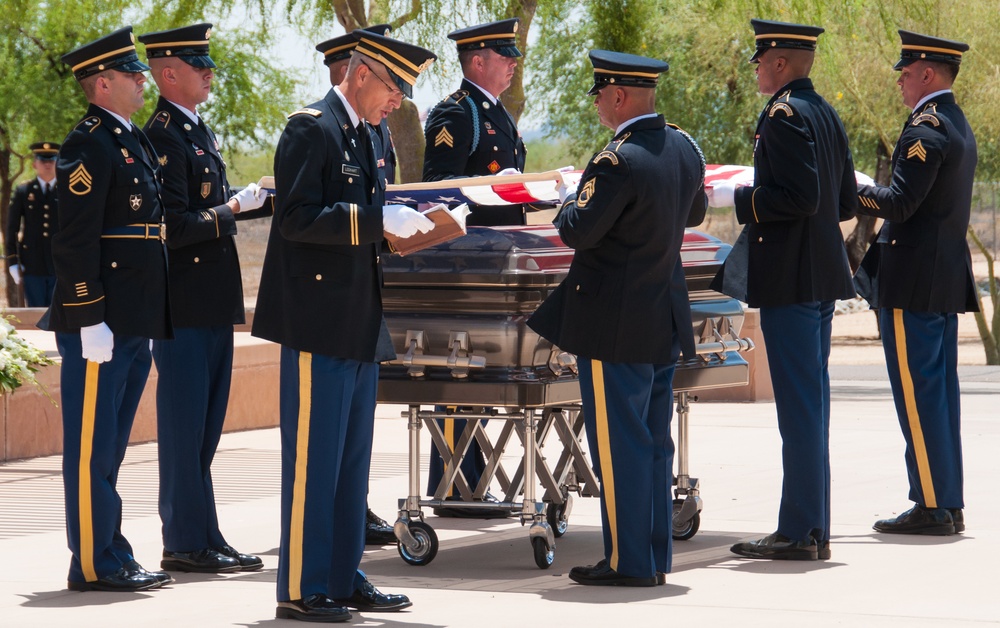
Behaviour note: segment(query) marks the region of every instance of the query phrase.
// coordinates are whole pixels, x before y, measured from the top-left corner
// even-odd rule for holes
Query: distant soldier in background
[[[49,307],[55,286],[55,272],[52,257],[52,238],[58,230],[56,176],[56,160],[60,144],[50,142],[39,142],[29,145],[33,154],[32,167],[36,174],[35,178],[17,187],[14,191],[8,212],[8,220],[5,233],[6,258],[10,275],[15,284],[23,285],[26,307]]]

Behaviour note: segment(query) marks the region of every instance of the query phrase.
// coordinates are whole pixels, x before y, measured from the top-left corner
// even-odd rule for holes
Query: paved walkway
[[[968,532],[948,538],[877,535],[870,524],[907,508],[902,445],[883,368],[834,368],[832,446],[833,482],[833,560],[811,563],[752,561],[735,558],[727,549],[735,541],[773,531],[780,483],[780,443],[775,426],[773,404],[705,403],[692,407],[691,473],[700,478],[705,507],[699,532],[692,540],[675,543],[674,569],[666,586],[647,589],[592,588],[572,584],[565,575],[571,566],[595,562],[601,546],[597,500],[576,499],[568,533],[558,541],[555,563],[548,571],[535,567],[526,530],[514,521],[465,521],[428,517],[442,541],[438,557],[424,568],[403,564],[394,547],[368,550],[362,566],[382,590],[409,594],[415,606],[398,614],[356,614],[352,624],[370,626],[507,626],[530,623],[545,626],[671,625],[732,626],[977,626],[1000,623],[1000,604],[994,568],[1000,558],[1000,507],[996,484],[1000,478],[1000,369],[983,367],[967,372],[963,390]],[[276,429],[224,435],[214,469],[222,527],[235,547],[264,556],[265,568],[261,573],[219,576],[180,574],[175,584],[162,590],[138,594],[76,593],[64,590],[67,565],[58,456],[0,465],[0,626],[238,626],[297,625],[273,619],[278,518],[279,454]],[[123,528],[143,565],[156,568],[161,547],[156,509],[155,444],[130,447],[120,479],[126,517]],[[370,498],[375,511],[390,520],[406,486],[406,430],[399,405],[378,408]]]

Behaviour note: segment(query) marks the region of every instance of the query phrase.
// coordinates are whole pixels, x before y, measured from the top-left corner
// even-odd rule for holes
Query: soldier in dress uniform
[[[457,43],[459,61],[464,76],[460,89],[441,101],[428,115],[425,131],[424,182],[461,177],[503,174],[523,171],[526,155],[524,144],[513,119],[504,108],[499,96],[510,86],[518,59],[523,55],[517,48],[515,39],[520,19],[513,18],[456,30],[447,35]],[[504,206],[470,206],[471,212],[466,221],[466,225],[525,225],[525,207],[519,204]],[[478,485],[485,469],[484,455],[478,441],[473,440],[462,463],[460,472],[473,490]],[[480,509],[446,507],[433,510],[439,516],[482,518],[505,517],[510,513],[502,509]],[[427,494],[435,494],[444,472],[444,463],[436,446],[431,443]],[[439,419],[446,439],[453,448],[466,426],[465,419]],[[459,500],[458,490],[452,485],[447,498]],[[487,492],[484,501],[497,502],[496,498]],[[446,409],[440,406],[435,408],[442,413]]]
[[[315,621],[345,621],[351,616],[346,607],[367,611],[395,611],[412,605],[406,596],[380,593],[358,569],[364,546],[365,517],[379,362],[395,356],[382,313],[381,288],[384,231],[404,238],[430,229],[434,223],[412,208],[384,205],[384,179],[378,176],[375,152],[365,120],[380,120],[410,95],[418,75],[437,57],[428,50],[372,33],[361,32],[344,80],[319,101],[290,115],[275,154],[276,207],[263,267],[253,334],[281,344],[280,383],[280,427],[282,443],[281,533],[276,617]]]
[[[60,230],[51,243],[57,283],[52,304],[38,325],[55,333],[60,357],[63,430],[63,472],[68,540],[73,555],[68,577],[70,590],[139,591],[158,587],[172,580],[166,572],[146,572],[134,559],[131,547],[121,532],[122,504],[115,487],[136,410],[151,366],[150,339],[167,339],[171,334],[158,162],[155,151],[142,131],[128,119],[144,105],[145,65],[138,60],[130,25],[62,56],[90,103],[86,115],[64,140],[57,161]]]
[[[35,179],[16,187],[10,204],[5,235],[8,270],[15,284],[23,284],[25,301],[28,307],[46,307],[50,306],[55,284],[55,273],[52,258],[51,244],[52,238],[58,230],[55,162],[60,145],[52,142],[40,142],[29,145],[33,155],[32,166],[36,174]]]
[[[264,567],[260,557],[240,553],[228,544],[219,528],[210,467],[221,435],[228,404],[232,372],[234,324],[245,322],[241,274],[235,240],[237,215],[260,208],[265,197],[253,182],[234,197],[226,176],[226,165],[218,150],[217,140],[195,109],[208,98],[216,65],[208,54],[212,24],[205,23],[139,36],[161,96],[144,129],[156,150],[162,175],[162,192],[169,257],[169,282],[174,338],[154,341],[153,354],[158,374],[156,396],[159,475],[159,503],[163,540],[162,569],[195,572],[254,571]]]
[[[732,206],[744,230],[713,286],[758,308],[776,404],[778,425],[782,440],[783,485],[776,532],[762,538],[733,545],[733,553],[752,558],[813,560],[830,558],[830,476],[829,453],[830,400],[828,361],[831,347],[831,327],[835,300],[855,297],[848,259],[839,223],[854,216],[857,200],[855,174],[846,132],[835,110],[815,91],[809,76],[821,27],[753,19],[757,47],[749,62],[755,63],[759,92],[772,96],[759,117],[755,137],[753,186],[716,185],[708,197],[711,207]],[[741,285],[728,286],[738,276]]]
[[[564,243],[576,250],[567,277],[529,320],[529,326],[561,349],[577,354],[585,425],[595,470],[600,479],[604,556],[595,565],[571,568],[569,578],[583,585],[653,586],[664,583],[671,566],[673,442],[670,433],[673,376],[680,353],[691,359],[695,350],[687,288],[680,253],[685,227],[699,224],[705,215],[704,158],[694,140],[655,112],[655,88],[660,74],[668,70],[667,62],[619,52],[593,50],[594,84],[587,94],[593,95],[601,124],[615,131],[614,137],[587,165],[576,191],[560,188],[561,206],[554,222]]]
[[[873,529],[887,533],[946,535],[964,531],[963,470],[960,425],[960,399],[957,369],[957,313],[979,311],[979,303],[966,236],[969,226],[977,150],[976,139],[951,89],[968,44],[901,30],[902,56],[895,66],[904,104],[912,109],[892,155],[893,175],[889,186],[858,185],[859,212],[886,219],[855,278],[858,291],[878,312],[886,360],[898,417],[906,443],[905,458],[909,481],[909,498],[916,505],[894,518],[877,521]]]
[[[331,86],[339,85],[345,78],[351,54],[357,45],[359,31],[355,31],[325,41],[316,45],[316,50],[324,55],[324,63],[329,69]],[[380,172],[380,176],[387,184],[394,183],[395,177],[396,157],[387,121],[383,119],[380,123],[369,125],[369,132],[376,147],[377,155],[377,166]],[[382,545],[395,542],[396,538],[392,525],[367,508],[366,513],[365,543],[372,545]],[[391,29],[389,24],[381,24],[361,29],[386,37]]]

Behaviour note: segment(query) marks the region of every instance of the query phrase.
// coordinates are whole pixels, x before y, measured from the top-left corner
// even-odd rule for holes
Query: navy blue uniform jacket
[[[735,207],[738,222],[747,226],[713,284],[713,288],[745,301],[752,307],[775,306],[855,297],[850,267],[839,223],[855,216],[857,203],[856,178],[846,133],[837,113],[814,89],[810,78],[791,81],[769,100],[758,121],[754,153],[755,174],[753,187],[736,188]],[[746,277],[745,284],[732,289],[722,283],[727,274]]]
[[[165,247],[159,239],[142,239],[131,237],[101,237],[105,232],[134,224],[158,224],[164,219],[159,194],[159,174],[155,151],[143,134],[141,140],[131,133],[110,113],[92,104],[85,117],[62,143],[57,162],[59,232],[53,239],[53,257],[56,273],[56,284],[52,306],[39,322],[40,328],[58,332],[76,332],[83,327],[105,322],[114,334],[159,339],[170,338],[170,328]]]
[[[975,137],[952,92],[937,96],[909,117],[892,156],[893,176],[889,187],[858,185],[859,212],[886,220],[864,259],[856,278],[858,292],[874,307],[889,307],[924,312],[956,312],[979,311],[979,305],[967,239],[977,152]]]
[[[557,346],[580,357],[618,363],[671,364],[674,360],[673,330],[677,332],[685,356],[694,356],[694,339],[687,288],[680,255],[685,226],[699,223],[705,214],[704,165],[698,150],[680,131],[665,125],[662,115],[636,121],[621,132],[586,166],[577,193],[567,198],[554,222],[564,242],[576,251],[567,276],[529,319],[529,326]]]
[[[384,201],[384,179],[378,176],[373,146],[366,151],[340,98],[331,89],[324,99],[292,114],[278,143],[275,159],[275,210],[263,267],[252,334],[298,350],[358,361],[374,362],[382,317],[381,290],[382,274],[380,254],[383,243],[382,212]]]
[[[19,264],[24,268],[25,274],[41,276],[51,276],[55,274],[52,258],[51,245],[52,238],[58,230],[57,213],[57,189],[52,187],[47,194],[43,193],[37,177],[15,188],[8,212],[8,219],[5,241],[8,265],[13,266]]]

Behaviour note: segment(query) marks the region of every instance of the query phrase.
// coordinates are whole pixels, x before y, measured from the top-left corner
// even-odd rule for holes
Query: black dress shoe
[[[164,550],[161,562],[161,568],[166,570],[202,573],[225,573],[239,571],[241,567],[239,561],[209,548],[190,552],[171,552]]]
[[[240,571],[257,571],[263,569],[263,564],[262,559],[255,555],[245,554],[238,552],[234,547],[227,545],[211,548],[220,554],[235,559],[239,563]]]
[[[148,573],[132,573],[123,567],[113,573],[94,581],[69,581],[67,585],[69,590],[77,591],[139,592],[160,587],[161,583]]]
[[[960,533],[965,531],[965,527],[963,510],[959,508],[954,509],[948,509],[950,514],[952,515],[953,522],[956,533]]]
[[[819,556],[819,548],[816,541],[810,537],[809,541],[795,541],[776,532],[757,540],[741,542],[733,545],[730,550],[736,554],[750,558],[756,558],[782,560],[817,560]]]
[[[133,559],[123,565],[123,568],[131,574],[146,574],[151,576],[157,581],[160,586],[171,583],[175,580],[169,574],[164,571],[149,571],[143,568],[137,561]]]
[[[505,518],[511,516],[511,510],[507,508],[493,507],[495,508],[480,508],[456,506],[434,507],[432,512],[437,516],[447,518],[459,518],[488,519]],[[473,503],[477,503],[500,504],[499,500],[491,494],[487,492],[482,500]],[[448,497],[448,501],[456,501],[462,503],[467,503],[459,497]]]
[[[928,509],[918,504],[893,519],[877,520],[872,529],[884,533],[936,535],[950,535],[956,533],[956,527],[951,512],[947,509],[942,508]]]
[[[384,545],[397,542],[393,527],[386,521],[378,517],[369,507],[366,514],[366,530],[365,541],[366,545]]]
[[[824,541],[819,541],[817,551],[817,558],[820,560],[826,560],[831,559],[832,553],[830,547],[830,540]]]
[[[302,621],[334,623],[348,621],[352,616],[349,611],[326,596],[321,594],[314,594],[302,599],[278,602],[275,615],[276,619],[293,619]]]
[[[665,575],[661,578],[659,573],[649,577],[638,577],[621,574],[610,567],[606,560],[601,560],[595,565],[573,567],[569,573],[569,578],[582,585],[603,586],[622,586],[645,587],[655,586],[659,584],[665,584]]]
[[[334,600],[336,604],[352,608],[362,612],[395,612],[413,605],[407,596],[400,594],[383,594],[366,579],[358,590],[354,592],[350,598]]]

